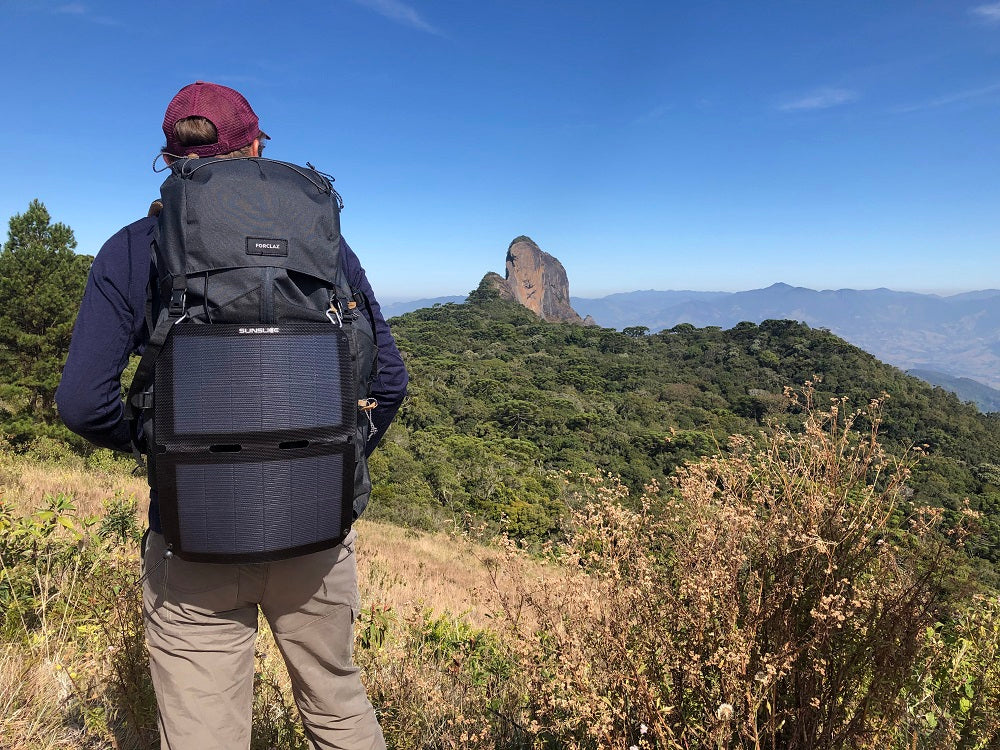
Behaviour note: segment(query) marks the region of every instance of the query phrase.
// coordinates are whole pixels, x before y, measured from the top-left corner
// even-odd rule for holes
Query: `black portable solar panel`
[[[339,544],[350,527],[358,450],[356,435],[356,383],[347,330],[328,323],[293,323],[276,325],[177,325],[156,363],[154,458],[164,532],[175,553],[190,560],[229,562],[279,559]]]

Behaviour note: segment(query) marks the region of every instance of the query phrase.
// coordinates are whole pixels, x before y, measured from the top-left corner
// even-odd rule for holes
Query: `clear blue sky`
[[[383,299],[402,299],[468,292],[489,269],[502,272],[507,244],[525,233],[564,263],[575,296],[641,289],[741,290],[782,282],[816,288],[886,288],[947,292],[1000,286],[1000,3],[994,0],[786,1],[341,0],[278,2],[55,2],[0,0],[4,72],[0,101],[0,222],[38,198],[77,234],[80,252],[95,253],[110,234],[143,214],[162,180],[149,166],[163,140],[160,124],[167,102],[181,86],[200,78],[243,90],[272,137],[267,156],[315,165],[333,174],[347,203],[342,225]]]

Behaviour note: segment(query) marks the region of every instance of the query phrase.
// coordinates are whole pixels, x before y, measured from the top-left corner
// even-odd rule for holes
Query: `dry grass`
[[[491,583],[484,561],[491,553],[462,536],[447,532],[427,533],[376,522],[362,521],[357,523],[359,575],[363,600],[401,612],[417,612],[429,609],[440,613],[463,614],[473,624],[484,628],[489,622],[489,614],[479,593]],[[18,514],[28,514],[41,507],[46,496],[63,494],[73,499],[78,516],[101,515],[107,500],[116,496],[138,498],[139,523],[144,523],[148,488],[145,478],[133,476],[122,470],[90,470],[85,467],[31,461],[0,454],[0,495]]]
[[[359,579],[363,604],[368,607],[374,604],[402,613],[430,611],[458,616],[475,627],[486,628],[494,622],[493,596],[494,580],[490,572],[497,557],[497,552],[460,534],[444,532],[431,533],[407,529],[387,524],[362,520],[357,523]],[[555,571],[535,560],[530,567],[530,575],[543,579],[556,575]],[[511,593],[504,582],[504,593]]]
[[[127,497],[132,495],[141,502],[148,497],[148,486],[144,476],[132,476],[127,469],[127,464],[115,465],[105,470],[90,470],[79,461],[69,465],[63,463],[31,461],[0,452],[0,497],[4,498],[16,512],[25,513],[31,512],[41,505],[45,496],[63,494],[73,498],[80,516],[100,514],[107,499],[119,495]]]
[[[56,662],[40,660],[20,649],[7,645],[0,653],[0,745],[5,750],[37,749],[72,745],[78,734],[76,730],[65,725],[64,703],[70,692],[70,680],[64,669],[56,670]]]
[[[466,613],[469,621],[479,626],[488,625],[489,617],[479,592],[491,584],[485,562],[491,553],[460,535],[446,532],[427,533],[376,522],[362,520],[357,523],[359,574],[363,599],[401,611],[419,611],[426,609],[455,614]],[[144,522],[148,487],[144,477],[133,476],[122,470],[91,470],[82,465],[72,466],[31,461],[0,454],[0,494],[16,513],[27,514],[42,506],[45,496],[62,494],[72,497],[79,516],[100,515],[107,499],[117,496],[138,498],[139,522]]]

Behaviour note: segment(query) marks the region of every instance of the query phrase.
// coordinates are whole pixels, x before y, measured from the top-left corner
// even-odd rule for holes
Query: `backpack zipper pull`
[[[364,413],[367,418],[369,426],[368,442],[375,435],[375,427],[372,416],[372,411],[379,405],[376,399],[370,397],[363,399],[358,399],[358,408]]]

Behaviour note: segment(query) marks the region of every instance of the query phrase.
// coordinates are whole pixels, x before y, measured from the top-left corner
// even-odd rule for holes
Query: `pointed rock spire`
[[[544,319],[553,322],[568,322],[578,324],[588,324],[571,308],[567,273],[561,263],[553,256],[545,252],[529,237],[522,235],[515,238],[509,245],[506,258],[506,278],[502,279],[495,273],[487,274],[486,278],[499,292],[502,298],[510,299],[526,307]]]

